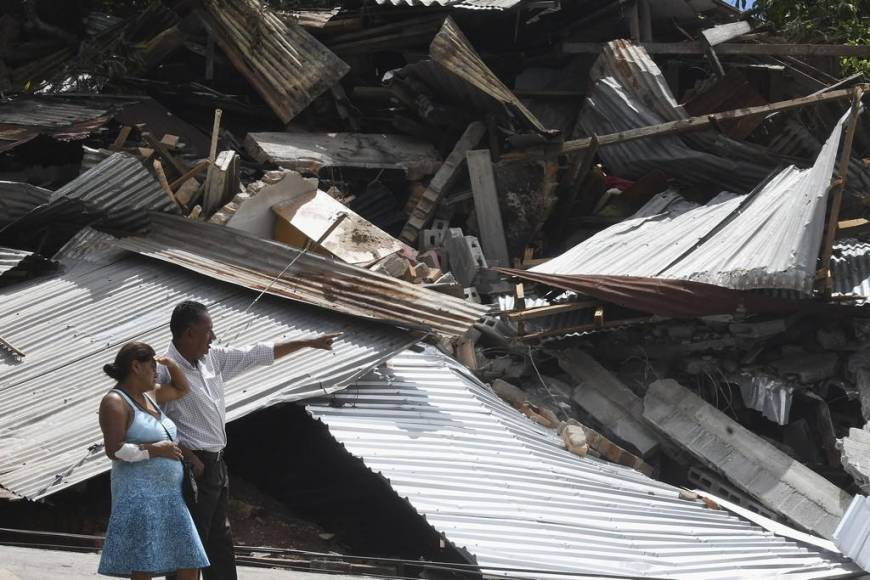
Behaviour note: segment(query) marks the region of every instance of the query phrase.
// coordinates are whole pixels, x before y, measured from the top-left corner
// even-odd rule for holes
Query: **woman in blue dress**
[[[123,345],[112,364],[104,365],[104,371],[118,383],[101,401],[99,417],[107,455],[113,460],[111,476],[112,509],[99,568],[99,574],[143,580],[176,572],[178,580],[196,580],[199,569],[210,565],[182,494],[183,467],[181,450],[176,444],[176,426],[160,409],[158,403],[181,398],[189,392],[190,387],[182,371],[172,359],[155,356],[154,350],[147,344],[135,342]],[[171,384],[155,384],[157,363],[167,366],[171,379]]]

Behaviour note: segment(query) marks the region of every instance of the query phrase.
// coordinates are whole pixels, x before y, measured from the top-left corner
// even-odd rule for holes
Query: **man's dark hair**
[[[176,305],[172,313],[170,323],[170,329],[174,340],[179,337],[189,328],[199,322],[207,311],[207,307],[199,302],[193,301],[184,301]]]

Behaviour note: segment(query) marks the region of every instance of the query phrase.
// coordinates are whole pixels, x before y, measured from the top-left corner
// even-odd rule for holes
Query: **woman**
[[[143,580],[176,572],[178,580],[196,580],[199,569],[210,565],[182,495],[183,466],[181,450],[176,444],[176,426],[160,409],[158,403],[179,399],[189,392],[190,387],[182,371],[172,359],[155,356],[154,350],[147,344],[135,342],[123,345],[112,364],[104,365],[104,371],[118,383],[101,401],[99,416],[105,443],[105,452],[112,461],[111,483],[112,503],[111,514],[99,568],[99,574]],[[168,368],[172,383],[163,385],[155,384],[157,362]]]

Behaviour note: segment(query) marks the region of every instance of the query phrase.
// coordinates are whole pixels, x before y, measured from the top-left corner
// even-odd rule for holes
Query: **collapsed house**
[[[862,107],[866,78],[843,75],[834,57],[869,58],[869,47],[789,43],[722,2],[500,1],[342,3],[328,10],[281,12],[255,1],[179,3],[168,0],[132,16],[82,12],[77,3],[50,15],[38,7],[0,15],[7,39],[0,45],[0,140],[0,419],[0,498],[30,503],[78,489],[109,469],[93,412],[106,385],[98,369],[127,340],[167,344],[169,310],[183,298],[206,302],[226,343],[342,331],[332,353],[305,351],[227,382],[228,421],[296,404],[341,447],[334,464],[361,462],[368,476],[387,480],[378,494],[406,502],[424,538],[441,537],[446,547],[409,553],[461,560],[475,575],[561,577],[583,574],[721,578],[798,574],[809,578],[832,577],[867,567],[860,519],[870,478],[870,361],[865,303],[870,293],[868,198],[870,142]],[[82,24],[71,31],[58,18]]]

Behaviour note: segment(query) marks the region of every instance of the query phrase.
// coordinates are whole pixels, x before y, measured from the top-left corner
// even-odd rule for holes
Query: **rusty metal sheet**
[[[545,274],[524,270],[497,268],[501,273],[554,287],[573,291],[635,310],[672,318],[695,318],[708,315],[746,313],[786,313],[802,311],[843,311],[852,307],[825,304],[806,300],[790,300],[749,291],[735,290],[709,284],[685,280],[647,278],[626,276],[600,276],[584,275],[580,276]]]
[[[501,81],[483,61],[451,17],[447,17],[442,27],[430,45],[430,57],[458,77],[466,81],[498,101],[507,105],[524,117],[533,128],[541,133],[551,134],[556,132],[546,128],[506,85]]]
[[[459,337],[469,330],[489,308],[446,295],[375,272],[315,255],[303,253],[297,249],[222,226],[159,214],[152,214],[148,235],[121,238],[118,242],[119,247],[181,266],[210,277],[274,295],[367,319],[378,320],[400,326],[434,332],[447,337]]]
[[[349,66],[299,25],[283,21],[270,9],[253,0],[205,0],[205,11],[198,12],[204,21],[215,33],[215,39],[238,71],[244,75],[282,121],[287,123],[319,96],[340,80],[349,70]]]

